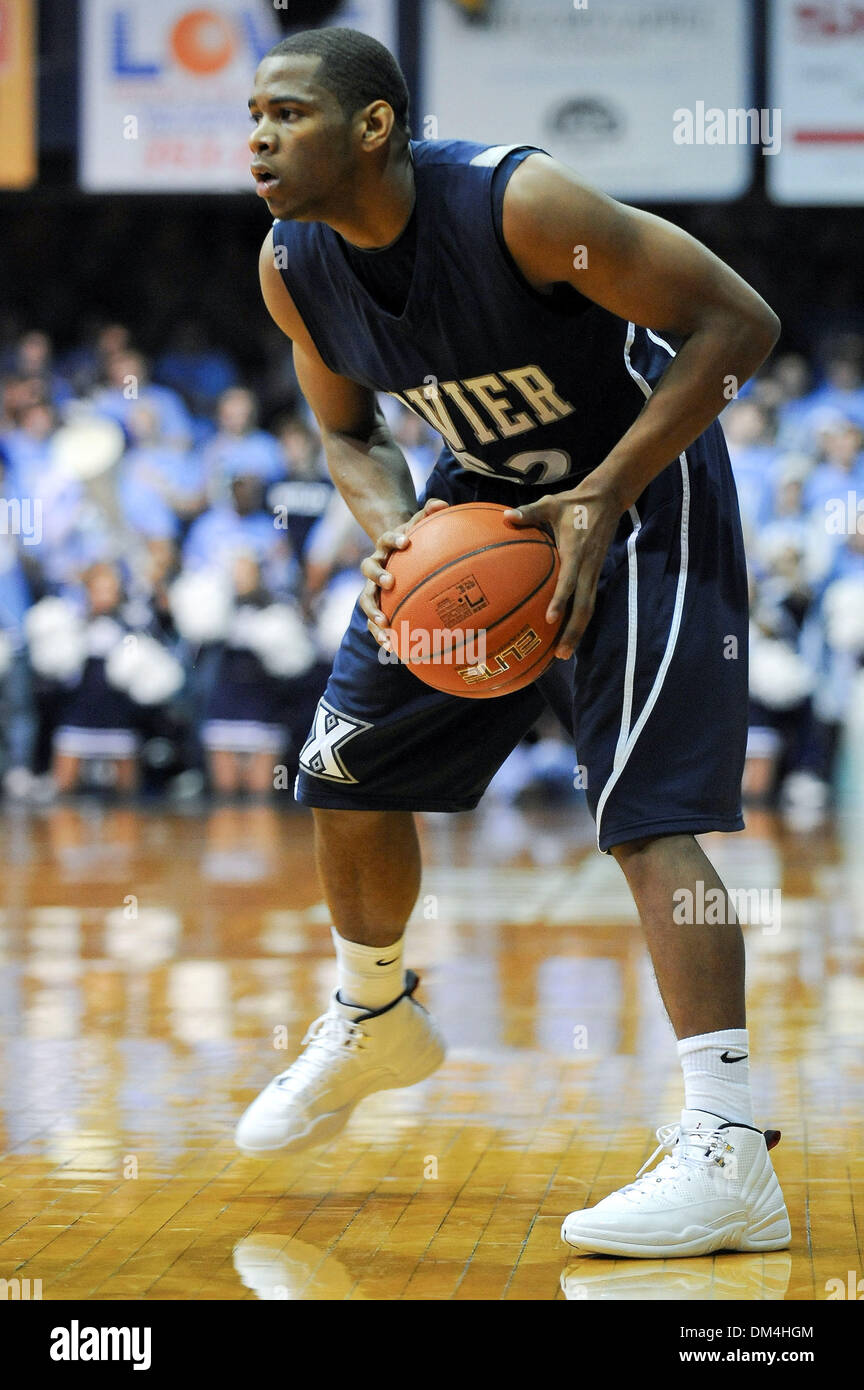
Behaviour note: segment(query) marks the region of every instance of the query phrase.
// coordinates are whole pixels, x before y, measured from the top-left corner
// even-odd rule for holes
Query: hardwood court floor
[[[261,1085],[294,1057],[305,1027],[324,1009],[333,978],[327,917],[311,869],[308,816],[229,807],[194,816],[81,805],[2,817],[4,883],[0,951],[0,1278],[41,1280],[43,1299],[825,1299],[827,1280],[864,1270],[859,1234],[864,1230],[864,875],[859,822],[822,835],[782,834],[770,818],[751,817],[747,834],[705,839],[730,888],[782,888],[782,914],[748,925],[750,1021],[758,1120],[784,1130],[775,1158],[792,1219],[794,1242],[790,1252],[652,1261],[571,1258],[559,1239],[561,1217],[629,1180],[654,1147],[653,1128],[676,1119],[682,1096],[673,1041],[659,1003],[626,887],[613,861],[592,849],[589,826],[568,811],[525,815],[495,806],[469,816],[424,818],[426,873],[407,958],[422,974],[421,996],[439,1018],[452,1049],[442,1070],[418,1088],[368,1098],[339,1139],[305,1154],[265,1162],[238,1155],[231,1141],[232,1124]]]

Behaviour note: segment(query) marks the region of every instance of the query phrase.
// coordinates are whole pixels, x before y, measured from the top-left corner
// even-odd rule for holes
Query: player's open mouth
[[[275,188],[279,181],[278,177],[270,170],[263,166],[252,165],[251,170],[256,183],[256,194],[263,197],[267,197]]]

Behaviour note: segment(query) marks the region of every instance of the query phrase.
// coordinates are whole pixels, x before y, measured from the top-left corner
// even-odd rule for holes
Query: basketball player
[[[362,568],[367,580],[300,759],[296,799],[314,810],[318,867],[332,918],[338,983],[327,1012],[310,1028],[302,1056],[255,1099],[238,1124],[237,1143],[246,1152],[294,1151],[330,1139],[370,1092],[414,1084],[437,1068],[445,1051],[435,1023],[413,998],[417,976],[403,968],[403,931],[419,889],[420,863],[413,811],[462,811],[475,806],[496,770],[569,676],[567,707],[601,850],[616,857],[635,899],[683,1067],[685,1104],[680,1123],[657,1131],[666,1157],[651,1172],[563,1223],[563,1238],[581,1250],[649,1257],[779,1249],[789,1242],[788,1216],[767,1150],[778,1136],[755,1127],[749,1085],[742,934],[738,925],[677,924],[673,917],[678,890],[725,891],[694,836],[743,828],[739,796],[747,723],[747,584],[736,494],[717,414],[777,341],[778,320],[759,296],[707,250],[669,223],[606,198],[535,147],[411,140],[405,79],[386,48],[356,31],[334,28],[291,36],[272,49],[257,70],[251,104],[253,175],[275,221],[259,258],[263,295],[271,316],[293,342],[297,377],[320,426],[333,479],[375,546]],[[402,665],[378,659],[387,637],[378,594],[391,580],[382,565],[424,511],[473,500],[504,503],[512,525],[548,523],[561,554],[560,580],[546,619],[557,626],[573,601],[550,672],[525,690],[487,701],[437,694]],[[389,392],[435,425],[443,448],[420,501],[376,404],[375,391]]]

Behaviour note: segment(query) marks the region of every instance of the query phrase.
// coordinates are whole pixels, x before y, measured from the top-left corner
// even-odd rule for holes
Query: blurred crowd
[[[370,545],[328,480],[320,442],[284,351],[265,382],[250,382],[238,364],[190,322],[180,326],[163,355],[147,359],[124,324],[106,322],[61,354],[42,330],[17,331],[0,351],[0,677],[2,785],[7,798],[37,802],[85,788],[120,795],[290,795],[299,752],[361,583],[357,566]],[[779,804],[802,824],[816,824],[831,804],[845,728],[864,704],[859,677],[864,654],[864,338],[849,332],[805,356],[779,353],[729,405],[722,418],[738,489],[751,568],[751,715],[745,793],[750,803]],[[544,720],[495,778],[494,793],[512,801],[538,790],[575,796],[573,748]],[[438,453],[437,435],[387,396],[380,401],[420,489]]]
[[[7,797],[38,801],[78,790],[192,796],[204,793],[263,795],[292,788],[297,758],[360,587],[359,562],[371,547],[328,479],[318,433],[292,378],[288,349],[280,366],[282,410],[260,420],[261,395],[246,385],[234,360],[208,345],[191,325],[164,356],[148,361],[123,324],[109,323],[61,356],[43,331],[20,332],[1,354],[2,412],[0,419],[0,697],[2,704],[2,784]],[[435,460],[432,436],[414,416],[383,401],[419,489]]]
[[[779,804],[792,823],[805,829],[820,823],[836,791],[850,728],[857,743],[864,693],[859,677],[864,659],[864,337],[849,332],[830,341],[814,363],[797,354],[778,354],[721,415],[737,486],[750,574],[750,723],[744,793],[750,804]]]

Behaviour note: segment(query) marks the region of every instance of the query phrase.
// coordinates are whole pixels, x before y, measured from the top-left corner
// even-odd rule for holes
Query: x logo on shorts
[[[339,753],[350,740],[363,730],[370,728],[371,724],[345,715],[333,709],[322,700],[317,707],[313,732],[300,753],[299,764],[310,774],[325,780],[347,783],[356,783],[358,779],[348,772]]]

